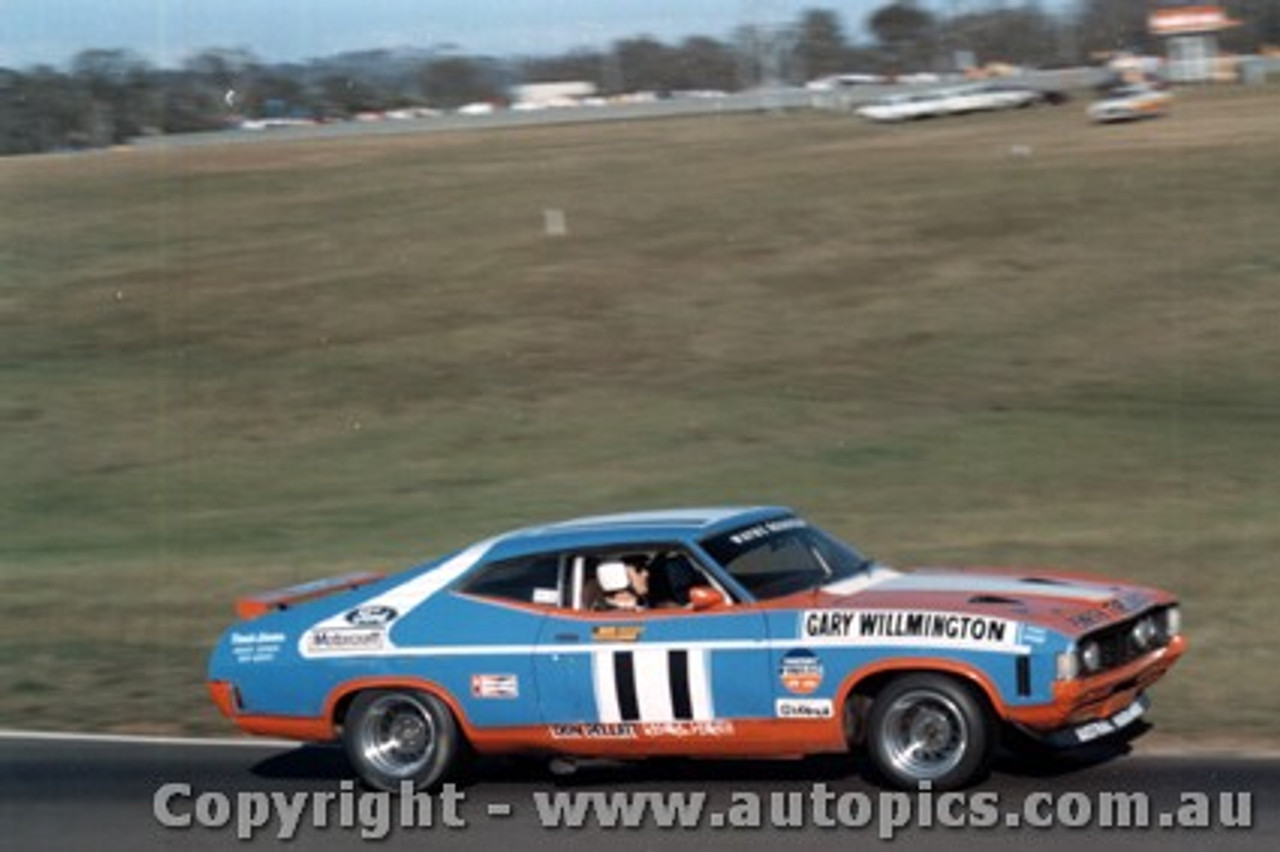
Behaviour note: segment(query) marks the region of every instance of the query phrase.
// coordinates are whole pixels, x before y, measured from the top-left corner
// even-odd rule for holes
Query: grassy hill
[[[1280,640],[1280,452],[1280,91],[1184,92],[1170,118],[1128,126],[1089,127],[1078,106],[879,128],[833,114],[737,117],[332,141],[130,151],[0,161],[0,632],[0,726],[225,732],[202,692],[203,660],[236,595],[357,568],[393,570],[513,525],[602,510],[713,502],[786,502],[890,563],[1047,564],[1102,571],[1169,587],[1184,595],[1193,651],[1158,692],[1152,719],[1165,731],[1279,737],[1280,675],[1270,660]],[[563,210],[569,233],[547,236],[545,210]]]

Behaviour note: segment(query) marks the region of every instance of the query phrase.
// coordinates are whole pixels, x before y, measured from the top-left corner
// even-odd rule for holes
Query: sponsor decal
[[[1086,743],[1116,732],[1132,723],[1141,717],[1145,711],[1147,705],[1142,699],[1138,699],[1127,707],[1107,719],[1097,720],[1073,729],[1072,733],[1078,743]]]
[[[257,663],[270,662],[275,660],[286,638],[283,633],[270,633],[266,632],[248,633],[233,632],[230,637],[232,654],[237,663]]]
[[[678,721],[635,723],[631,722],[613,723],[584,723],[551,725],[550,732],[554,739],[565,739],[625,740],[641,738],[688,738],[725,737],[735,735],[733,722],[722,720]]]
[[[614,625],[601,625],[592,628],[592,640],[598,642],[635,642],[640,639],[644,631],[644,626],[633,624],[618,624]]]
[[[471,692],[474,697],[485,699],[513,699],[519,697],[519,687],[518,676],[513,674],[476,674],[471,677]]]
[[[311,653],[324,654],[358,653],[381,650],[385,643],[385,633],[382,629],[370,628],[342,628],[337,627],[311,630],[306,637],[306,650]]]
[[[536,588],[533,592],[532,601],[537,604],[558,606],[560,602],[560,594],[558,590],[553,588]]]
[[[634,739],[638,737],[638,726],[633,723],[579,723],[551,725],[550,731],[553,738],[558,739]]]
[[[655,738],[662,737],[687,738],[692,737],[720,737],[731,736],[735,733],[732,721],[712,720],[710,721],[680,721],[643,723],[639,726],[642,736]]]
[[[785,719],[819,719],[832,718],[834,714],[833,702],[829,699],[778,699],[775,704],[775,712],[777,717]]]
[[[346,613],[345,619],[348,624],[360,627],[380,626],[388,624],[398,616],[397,610],[392,607],[383,605],[364,605]]]
[[[1139,592],[1129,592],[1109,600],[1098,607],[1074,615],[1069,618],[1069,622],[1078,629],[1087,629],[1110,621],[1144,608],[1148,602],[1146,596]]]
[[[739,546],[763,539],[775,534],[789,530],[807,527],[808,523],[799,518],[792,517],[761,524],[735,533],[728,540],[733,544]]]
[[[813,652],[802,649],[787,652],[780,660],[779,675],[783,688],[794,695],[808,695],[816,691],[822,683],[824,672],[822,662]]]
[[[1032,644],[1044,644],[1047,640],[1047,631],[1043,628],[1028,625],[1023,627],[1022,637],[1023,641]]]
[[[807,639],[834,639],[873,644],[883,641],[892,644],[937,644],[955,647],[982,648],[1017,648],[1017,621],[967,613],[907,610],[816,610],[801,613],[800,636]]]

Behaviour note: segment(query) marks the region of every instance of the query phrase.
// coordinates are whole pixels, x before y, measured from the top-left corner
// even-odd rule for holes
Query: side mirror
[[[711,586],[700,585],[689,588],[689,600],[693,611],[703,611],[723,606],[726,602],[724,595],[719,591]]]

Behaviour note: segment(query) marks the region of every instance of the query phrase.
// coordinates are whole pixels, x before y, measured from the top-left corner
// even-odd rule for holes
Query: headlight
[[[1099,644],[1095,641],[1089,641],[1082,644],[1079,649],[1080,664],[1084,672],[1089,673],[1098,671],[1102,666],[1102,653]]]
[[[1140,650],[1145,650],[1151,646],[1159,633],[1159,629],[1154,616],[1148,616],[1136,622],[1131,629],[1130,634],[1134,645]]]
[[[1077,677],[1079,673],[1079,660],[1077,654],[1073,651],[1065,651],[1056,655],[1056,676],[1058,680],[1071,680]]]
[[[1180,607],[1175,605],[1166,609],[1164,613],[1164,630],[1166,637],[1171,638],[1179,634],[1182,629],[1182,621]]]

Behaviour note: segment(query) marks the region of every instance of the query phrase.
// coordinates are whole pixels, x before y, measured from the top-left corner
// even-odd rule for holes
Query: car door
[[[597,725],[676,726],[669,729],[682,732],[684,725],[710,723],[741,718],[759,718],[772,716],[772,692],[764,618],[757,609],[732,602],[703,612],[686,608],[654,609],[636,612],[586,610],[579,606],[549,612],[539,635],[535,666],[542,719],[552,726]],[[588,566],[585,557],[574,566],[579,588]]]

